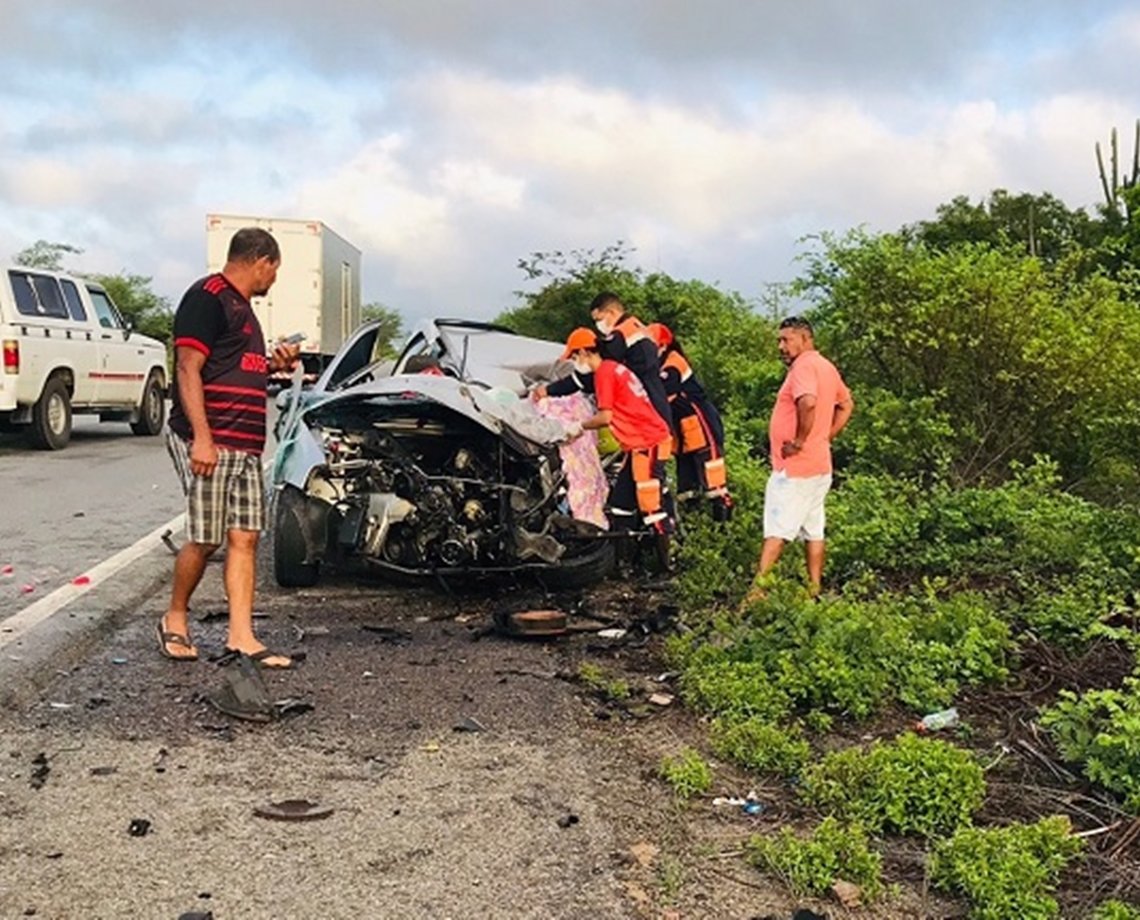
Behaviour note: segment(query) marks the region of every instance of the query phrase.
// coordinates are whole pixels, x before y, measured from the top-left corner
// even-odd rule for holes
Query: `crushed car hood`
[[[488,389],[445,376],[415,374],[393,376],[359,384],[305,407],[283,433],[274,461],[274,479],[301,485],[308,470],[325,460],[323,449],[309,431],[309,423],[334,417],[338,407],[367,402],[378,417],[408,413],[419,402],[427,401],[439,404],[467,418],[508,441],[517,451],[534,456],[552,448],[565,438],[566,429],[560,422],[539,416],[528,400],[502,388]]]

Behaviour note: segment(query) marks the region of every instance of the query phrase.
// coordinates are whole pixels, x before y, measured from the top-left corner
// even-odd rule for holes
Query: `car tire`
[[[60,450],[68,444],[71,436],[72,420],[72,413],[69,393],[63,377],[57,374],[49,378],[39,398],[32,408],[32,422],[28,433],[32,446],[46,450]]]
[[[554,588],[567,589],[586,587],[604,579],[613,571],[616,561],[615,545],[611,538],[597,538],[595,546],[590,546],[579,552],[565,555],[558,565],[542,571],[541,577],[543,582]]]
[[[152,373],[147,380],[138,409],[138,420],[129,424],[134,435],[143,436],[155,436],[161,432],[164,424],[166,411],[165,398],[158,373]]]
[[[296,488],[286,486],[279,492],[275,505],[273,540],[274,576],[278,584],[283,587],[311,587],[317,583],[320,564],[308,561],[308,543],[305,538],[304,509],[307,498]]]

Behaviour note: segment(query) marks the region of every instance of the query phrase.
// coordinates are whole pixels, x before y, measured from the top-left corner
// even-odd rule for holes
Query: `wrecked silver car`
[[[602,526],[575,518],[567,500],[567,475],[558,452],[566,430],[560,422],[539,416],[524,396],[529,385],[558,376],[561,345],[517,335],[498,326],[459,321],[435,321],[416,331],[395,363],[386,365],[375,355],[378,324],[365,324],[344,346],[311,390],[292,389],[279,396],[278,446],[272,477],[275,490],[273,549],[276,580],[285,587],[314,585],[322,567],[361,568],[392,575],[442,577],[532,571],[553,585],[569,586],[593,582],[607,575],[614,561],[613,545]],[[407,367],[426,365],[431,373],[406,373]]]

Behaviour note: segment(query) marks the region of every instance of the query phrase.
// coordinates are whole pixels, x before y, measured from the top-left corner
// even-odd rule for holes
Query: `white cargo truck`
[[[269,347],[276,341],[298,334],[305,336],[301,345],[306,381],[315,381],[328,361],[361,322],[360,251],[320,221],[209,213],[207,217],[207,271],[220,271],[225,264],[230,238],[240,228],[255,226],[272,232],[280,247],[282,258],[276,282],[266,297],[253,299],[253,305]],[[289,375],[282,375],[282,379],[270,384],[287,382]]]

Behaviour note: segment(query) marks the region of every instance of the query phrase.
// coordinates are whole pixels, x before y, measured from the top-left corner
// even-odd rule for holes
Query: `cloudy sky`
[[[995,188],[1056,193],[1071,206],[1093,206],[1100,195],[1092,144],[1118,126],[1131,153],[1131,127],[1140,112],[1140,6],[1106,0],[942,0],[606,0],[437,0],[252,0],[182,4],[116,0],[0,0],[0,261],[40,238],[82,247],[76,269],[152,275],[157,292],[175,299],[205,268],[204,215],[215,212],[321,219],[363,250],[364,297],[397,308],[410,320],[436,313],[487,318],[516,303],[513,291],[527,286],[516,260],[538,250],[600,249],[627,240],[640,267],[710,282],[756,299],[766,284],[794,277],[798,237],[860,225],[883,230],[923,218],[957,193],[979,199]]]

